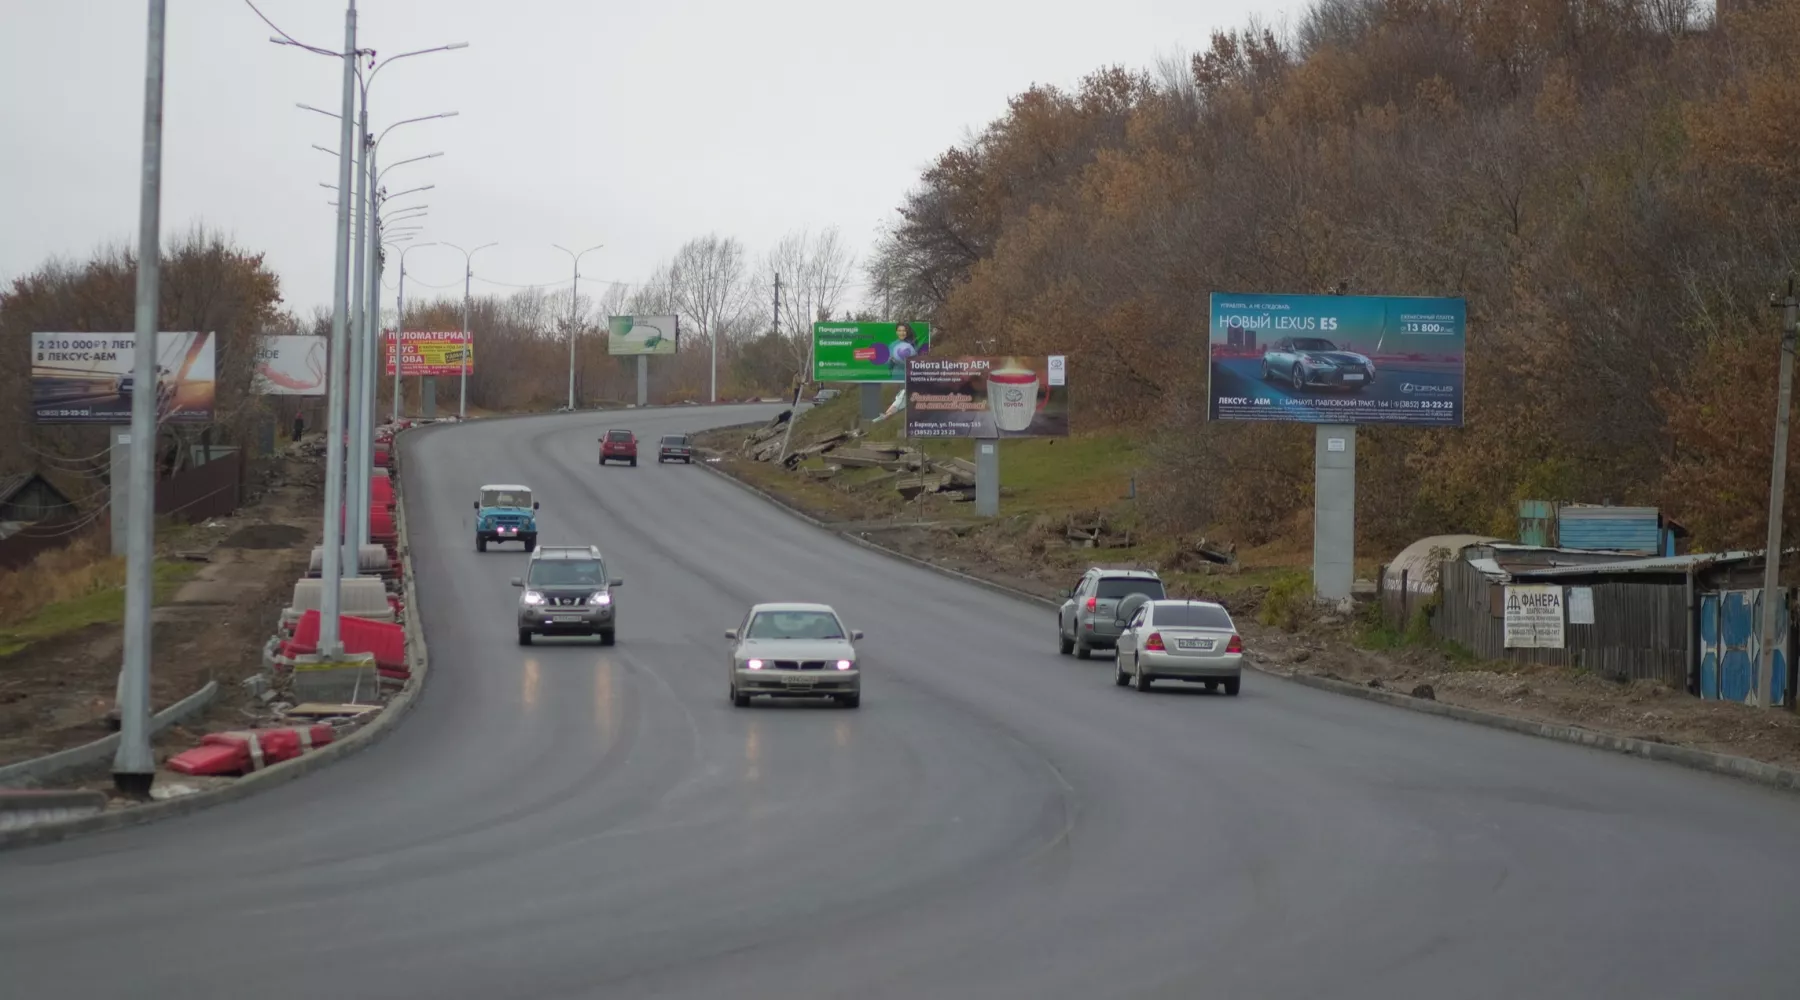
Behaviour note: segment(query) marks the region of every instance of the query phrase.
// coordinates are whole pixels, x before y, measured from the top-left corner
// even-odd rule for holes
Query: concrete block
[[[360,696],[375,697],[379,689],[380,678],[373,654],[363,653],[333,657],[319,656],[304,656],[297,658],[293,668],[292,692],[295,698],[301,701],[353,702]]]

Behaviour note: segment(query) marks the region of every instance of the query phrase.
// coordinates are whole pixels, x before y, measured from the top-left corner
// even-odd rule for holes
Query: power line
[[[287,33],[261,12],[251,0],[245,0],[246,5],[271,29],[292,45],[319,54],[336,57],[340,57],[344,54],[303,43]]]

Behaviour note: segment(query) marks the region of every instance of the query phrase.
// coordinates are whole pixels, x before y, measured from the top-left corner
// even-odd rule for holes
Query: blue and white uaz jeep
[[[476,513],[476,551],[485,551],[489,543],[517,541],[522,543],[526,551],[532,551],[536,545],[538,530],[536,515],[539,504],[533,500],[531,488],[518,485],[485,485],[480,488],[480,499],[474,502]]]

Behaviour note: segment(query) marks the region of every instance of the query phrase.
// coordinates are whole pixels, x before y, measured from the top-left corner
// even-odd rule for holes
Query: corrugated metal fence
[[[1625,582],[1598,582],[1591,584],[1595,624],[1570,624],[1565,627],[1565,647],[1560,649],[1507,649],[1504,644],[1504,590],[1462,559],[1446,561],[1441,568],[1441,603],[1432,617],[1432,632],[1439,637],[1461,644],[1480,657],[1583,668],[1616,680],[1655,679],[1681,690],[1689,687],[1689,664],[1693,662],[1686,588],[1664,584]]]

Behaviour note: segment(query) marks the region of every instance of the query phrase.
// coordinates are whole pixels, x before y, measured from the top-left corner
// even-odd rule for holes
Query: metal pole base
[[[151,798],[151,790],[155,777],[155,773],[129,773],[115,772],[113,776],[115,788],[121,795],[134,799],[147,800]]]

